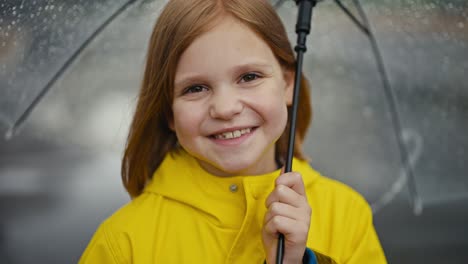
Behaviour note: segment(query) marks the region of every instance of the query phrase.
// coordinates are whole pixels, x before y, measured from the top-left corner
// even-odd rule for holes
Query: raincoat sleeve
[[[362,202],[353,209],[356,210],[357,216],[347,220],[347,224],[353,234],[351,237],[350,245],[353,245],[347,248],[345,264],[360,264],[364,263],[381,264],[386,264],[387,262],[382,248],[374,227],[373,222],[372,212],[367,202]]]
[[[123,254],[123,252],[127,252],[125,245],[129,243],[125,243],[126,239],[125,236],[119,235],[114,232],[112,233],[110,229],[104,222],[98,229],[91,240],[80,259],[78,264],[118,263],[131,263],[129,254]]]

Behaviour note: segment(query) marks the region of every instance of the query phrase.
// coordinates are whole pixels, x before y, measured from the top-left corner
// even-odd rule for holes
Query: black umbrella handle
[[[292,163],[294,151],[297,114],[299,100],[300,88],[302,73],[303,55],[306,51],[306,40],[307,36],[310,32],[311,24],[312,10],[318,0],[296,0],[299,9],[298,12],[298,17],[296,26],[297,40],[297,44],[295,48],[296,54],[297,52],[296,62],[295,81],[294,86],[292,108],[290,114],[290,125],[288,145],[287,156],[285,166],[285,173],[292,171]],[[282,264],[284,252],[284,234],[279,234],[277,247],[276,262],[278,264]]]

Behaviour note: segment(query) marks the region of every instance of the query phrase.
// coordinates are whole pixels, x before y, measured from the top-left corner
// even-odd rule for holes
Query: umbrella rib
[[[404,142],[400,117],[398,109],[399,109],[394,90],[391,85],[384,65],[383,58],[379,49],[375,36],[370,28],[370,24],[366,15],[359,1],[360,0],[353,0],[354,3],[363,22],[368,30],[368,37],[371,43],[372,50],[376,60],[378,70],[380,74],[383,86],[384,94],[387,100],[395,134],[402,164],[405,172],[408,178],[408,186],[410,198],[413,208],[413,212],[416,214],[421,214],[423,207],[423,205],[416,188],[414,174],[412,166],[410,163],[409,158],[408,151]]]
[[[335,0],[335,2],[342,10],[354,23],[362,32],[368,36],[370,35],[370,34],[369,26],[364,24],[356,18],[356,16],[339,0]]]
[[[7,138],[13,136],[16,132],[18,128],[28,117],[31,113],[34,108],[50,89],[53,85],[58,79],[67,69],[75,60],[78,56],[92,41],[96,36],[100,33],[118,16],[122,13],[137,0],[130,0],[125,3],[117,10],[88,37],[72,55],[60,68],[56,73],[33,100],[32,102],[15,122],[12,126],[7,133]]]

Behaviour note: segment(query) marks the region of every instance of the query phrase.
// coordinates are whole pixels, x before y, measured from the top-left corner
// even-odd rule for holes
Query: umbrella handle
[[[296,27],[297,39],[297,43],[295,50],[297,54],[296,63],[295,79],[293,96],[292,109],[290,115],[290,125],[287,155],[285,166],[285,173],[291,172],[292,166],[292,162],[294,151],[295,134],[299,96],[302,73],[303,55],[306,51],[306,40],[307,36],[310,32],[311,24],[312,10],[318,0],[296,0],[299,9],[298,12],[298,17]],[[283,264],[284,246],[284,234],[279,234],[277,247],[276,262],[278,264]]]

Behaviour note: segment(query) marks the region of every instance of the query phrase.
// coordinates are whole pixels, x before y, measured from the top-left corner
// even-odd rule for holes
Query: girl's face
[[[174,82],[173,119],[170,126],[176,133],[179,143],[185,150],[197,159],[202,167],[209,172],[217,176],[250,175],[266,173],[277,169],[275,161],[275,143],[284,131],[287,121],[287,105],[290,101],[293,87],[292,74],[284,72],[267,44],[245,25],[230,17],[224,17],[211,30],[197,38],[182,55],[179,61]]]

